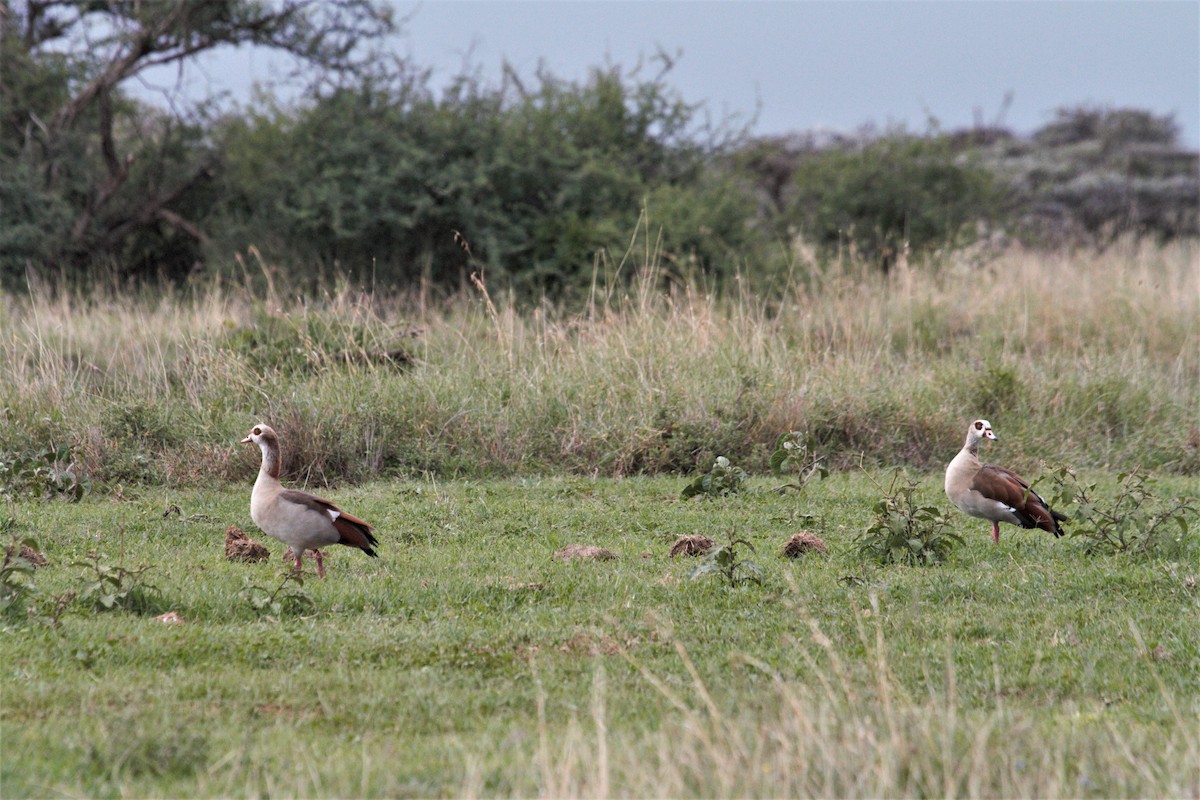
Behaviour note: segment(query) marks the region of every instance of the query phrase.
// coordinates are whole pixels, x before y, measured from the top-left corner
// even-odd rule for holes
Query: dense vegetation
[[[887,269],[903,257],[925,259],[977,240],[992,247],[1007,237],[1028,243],[1109,245],[1123,234],[1161,240],[1197,235],[1200,193],[1196,154],[1180,150],[1174,121],[1134,109],[1068,108],[1028,138],[997,127],[955,132],[892,130],[829,138],[754,139],[732,122],[709,123],[703,108],[672,90],[667,59],[649,61],[641,70],[599,69],[579,84],[542,72],[488,84],[468,73],[439,88],[417,66],[386,59],[371,50],[395,25],[372,0],[195,3],[69,4],[1,0],[0,25],[0,280],[10,288],[63,278],[186,281],[201,275],[242,275],[254,252],[283,267],[290,284],[314,286],[336,274],[392,289],[425,285],[458,290],[478,271],[493,288],[511,286],[526,298],[582,296],[598,271],[616,273],[638,221],[643,220],[665,276],[721,284],[740,274],[777,285],[845,254]],[[283,49],[308,66],[313,88],[293,107],[262,102],[222,113],[172,97],[171,112],[132,97],[128,85],[152,64],[183,64],[200,52],[235,43]]]

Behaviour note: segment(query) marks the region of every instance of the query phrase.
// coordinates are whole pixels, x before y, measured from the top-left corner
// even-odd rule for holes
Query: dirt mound
[[[785,545],[783,549],[784,555],[790,558],[797,558],[809,552],[816,552],[822,554],[828,554],[828,547],[822,539],[808,532],[799,532],[792,536]]]
[[[709,537],[702,535],[685,535],[678,538],[672,546],[669,552],[670,557],[683,556],[703,556],[714,546],[714,541]]]
[[[270,556],[269,550],[263,545],[253,540],[244,531],[232,525],[227,528],[225,543],[225,553],[227,560],[254,563],[268,560]]]

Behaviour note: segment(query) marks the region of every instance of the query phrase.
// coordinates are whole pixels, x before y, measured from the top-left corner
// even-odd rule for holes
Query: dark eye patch
[[[975,427],[978,430],[982,430],[983,426],[982,422],[976,420]]]

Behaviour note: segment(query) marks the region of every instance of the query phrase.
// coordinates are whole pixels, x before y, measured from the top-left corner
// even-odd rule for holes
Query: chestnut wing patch
[[[992,499],[1009,506],[1021,520],[1023,527],[1032,528],[1037,527],[1061,537],[1062,533],[1057,521],[1066,517],[1051,510],[1043,499],[1030,488],[1030,484],[1018,474],[1004,468],[985,463],[973,479],[971,488]]]
[[[286,490],[280,493],[280,498],[328,515],[333,526],[340,536],[339,544],[359,548],[372,557],[377,557],[374,548],[378,542],[372,532],[372,526],[359,518],[341,511],[336,504],[311,494],[297,490]]]

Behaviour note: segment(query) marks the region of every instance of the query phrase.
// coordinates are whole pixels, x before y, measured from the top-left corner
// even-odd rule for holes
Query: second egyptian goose
[[[300,572],[303,553],[307,548],[314,551],[319,577],[324,578],[323,560],[320,548],[334,543],[357,548],[374,558],[377,541],[368,523],[342,511],[333,503],[304,491],[284,489],[279,480],[281,458],[279,439],[275,431],[267,425],[259,424],[254,426],[241,443],[259,445],[262,455],[260,470],[252,491],[250,508],[253,521],[263,532],[289,546],[294,554],[296,570]]]
[[[970,424],[964,446],[947,467],[945,478],[945,493],[956,507],[968,515],[992,522],[992,534],[995,542],[999,543],[999,522],[1007,522],[1027,529],[1039,528],[1060,537],[1064,534],[1058,522],[1067,520],[1066,516],[1051,509],[1045,501],[1031,489],[1029,483],[1012,471],[979,461],[978,452],[979,443],[985,439],[997,440],[989,421],[979,418]]]

